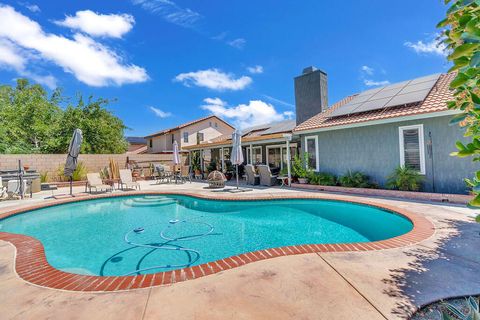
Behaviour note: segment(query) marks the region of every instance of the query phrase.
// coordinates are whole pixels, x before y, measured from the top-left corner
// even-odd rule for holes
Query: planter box
[[[336,186],[327,186],[304,184],[292,183],[292,187],[295,188],[319,191],[334,192],[358,195],[385,197],[426,201],[432,201],[452,203],[462,204],[466,204],[475,197],[471,195],[437,193],[417,192],[381,189],[359,188],[351,188]]]

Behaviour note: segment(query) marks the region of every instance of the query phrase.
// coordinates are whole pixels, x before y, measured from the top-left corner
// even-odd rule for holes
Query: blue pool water
[[[173,195],[164,196],[154,195],[142,195],[91,200],[49,207],[10,217],[0,221],[0,231],[29,235],[39,239],[44,245],[48,262],[56,268],[73,273],[97,275],[119,275],[152,273],[196,265],[251,251],[282,246],[304,244],[363,242],[381,240],[404,234],[412,229],[412,223],[402,216],[374,207],[337,201],[314,200],[225,201],[197,199],[192,197]]]

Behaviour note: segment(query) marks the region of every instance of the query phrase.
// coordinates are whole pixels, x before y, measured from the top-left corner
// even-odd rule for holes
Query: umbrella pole
[[[237,191],[239,189],[239,185],[238,170],[238,163],[236,166],[236,177],[237,187]]]
[[[70,176],[70,195],[73,196],[73,176]]]

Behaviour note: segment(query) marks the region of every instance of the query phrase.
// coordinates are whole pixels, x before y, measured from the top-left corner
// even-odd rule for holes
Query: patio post
[[[203,157],[204,157],[203,153],[203,149],[201,149],[199,150],[200,160],[200,164],[202,176],[203,178],[204,168],[204,164]]]
[[[284,136],[286,140],[286,148],[287,166],[287,172],[288,182],[288,186],[291,186],[291,177],[290,158],[290,142],[292,138],[292,135],[290,134],[285,134]]]
[[[220,148],[221,164],[221,169],[223,173],[224,170],[224,148],[222,147]]]
[[[250,162],[249,164],[253,165],[253,151],[252,144],[249,145],[250,153]]]

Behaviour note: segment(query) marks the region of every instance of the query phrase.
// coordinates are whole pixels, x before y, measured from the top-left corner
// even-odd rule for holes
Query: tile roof
[[[304,131],[359,123],[371,121],[414,115],[444,111],[448,110],[446,102],[453,99],[453,93],[449,88],[449,84],[455,78],[456,73],[452,72],[447,74],[442,74],[426,98],[422,102],[370,111],[366,112],[334,117],[328,117],[332,112],[346,104],[354,98],[357,94],[346,97],[333,105],[325,111],[316,115],[295,127],[294,132]]]
[[[249,141],[255,141],[273,139],[279,138],[283,137],[283,133],[290,133],[295,126],[295,120],[283,120],[285,121],[274,122],[250,127],[242,130],[242,142]],[[199,145],[204,146],[216,145],[231,143],[231,134],[219,136],[208,141],[203,142]]]
[[[173,131],[178,130],[183,128],[197,123],[211,118],[215,118],[221,121],[227,125],[234,129],[235,128],[222,119],[214,115],[210,115],[205,117],[201,118],[185,123],[184,123],[172,128],[162,130],[149,135],[144,137],[147,138],[152,137],[169,133]]]

